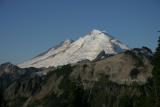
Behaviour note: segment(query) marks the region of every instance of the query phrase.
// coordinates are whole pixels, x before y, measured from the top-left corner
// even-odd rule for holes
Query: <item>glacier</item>
[[[39,68],[44,67],[52,67],[52,66],[56,67],[61,65],[72,64],[86,59],[91,61],[95,59],[99,53],[103,51],[107,54],[116,54],[120,52],[122,52],[129,49],[129,47],[128,46],[112,36],[103,31],[97,30],[98,29],[93,29],[93,30],[84,36],[79,38],[79,39],[74,41],[72,40],[66,40],[63,42],[43,53],[31,59],[20,64],[17,65],[22,68],[33,67]]]

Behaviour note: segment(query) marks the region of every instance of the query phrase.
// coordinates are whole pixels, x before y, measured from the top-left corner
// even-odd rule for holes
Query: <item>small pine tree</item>
[[[154,55],[153,61],[154,67],[152,72],[153,76],[154,83],[155,95],[156,99],[155,97],[156,102],[155,105],[156,107],[160,107],[160,36],[158,42],[158,48],[157,46],[156,51]]]
[[[154,67],[153,72],[152,72],[154,77],[155,83],[157,86],[160,86],[160,36],[158,42],[158,47],[156,48],[156,52],[155,52],[153,61]]]
[[[154,67],[153,71],[153,75],[155,79],[156,84],[159,86],[160,86],[160,38],[159,36],[158,45],[158,46],[154,55],[153,61]]]

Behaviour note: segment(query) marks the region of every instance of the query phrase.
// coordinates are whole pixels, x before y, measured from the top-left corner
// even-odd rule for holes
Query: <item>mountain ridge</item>
[[[0,96],[1,95],[8,107],[54,107],[52,106],[61,107],[70,107],[73,105],[72,107],[115,107],[115,105],[118,107],[143,107],[137,105],[143,105],[144,101],[148,101],[148,95],[152,94],[152,90],[154,89],[152,81],[152,70],[153,66],[151,60],[152,62],[152,52],[148,48],[144,48],[140,49],[139,48],[135,48],[106,58],[94,61],[84,61],[74,64],[69,64],[61,66],[54,68],[55,67],[41,69],[31,68],[24,68],[28,71],[23,75],[19,75],[15,80],[8,81],[6,78],[3,82],[8,87],[0,87],[4,90],[0,92]],[[136,106],[124,106],[124,97],[127,97],[127,102],[128,100]],[[1,65],[0,68],[2,67],[1,72],[5,71],[11,65],[11,70],[13,65],[6,63],[8,64]],[[42,72],[46,71],[46,75],[38,75],[42,70]],[[25,69],[19,68],[20,69],[19,73]],[[3,75],[0,75],[0,79],[3,79]],[[141,104],[139,103],[139,99],[142,99]],[[144,107],[153,107],[148,105]],[[12,72],[17,71],[16,69]],[[102,52],[103,57],[104,52]]]

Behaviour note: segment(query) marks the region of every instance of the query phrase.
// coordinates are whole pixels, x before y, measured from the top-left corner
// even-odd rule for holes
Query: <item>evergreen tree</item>
[[[156,48],[156,52],[155,52],[153,61],[154,67],[152,72],[153,76],[154,83],[155,95],[156,99],[155,97],[156,101],[155,106],[160,107],[160,36],[158,42],[158,47]]]
[[[154,65],[153,74],[155,82],[156,85],[159,86],[160,86],[160,37],[158,41],[158,46],[154,55],[153,63]]]

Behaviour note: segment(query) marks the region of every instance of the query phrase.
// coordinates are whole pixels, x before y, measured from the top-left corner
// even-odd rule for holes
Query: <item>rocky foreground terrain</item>
[[[150,98],[152,94],[153,87],[152,74],[152,52],[147,48],[140,49],[134,49],[125,51],[118,54],[109,56],[102,52],[98,55],[96,59],[92,61],[86,60],[81,61],[74,64],[69,64],[61,66],[56,67],[42,68],[20,68],[16,66],[9,63],[2,64],[0,67],[0,74],[1,102],[1,106],[12,107],[152,107],[151,103],[147,103]]]

